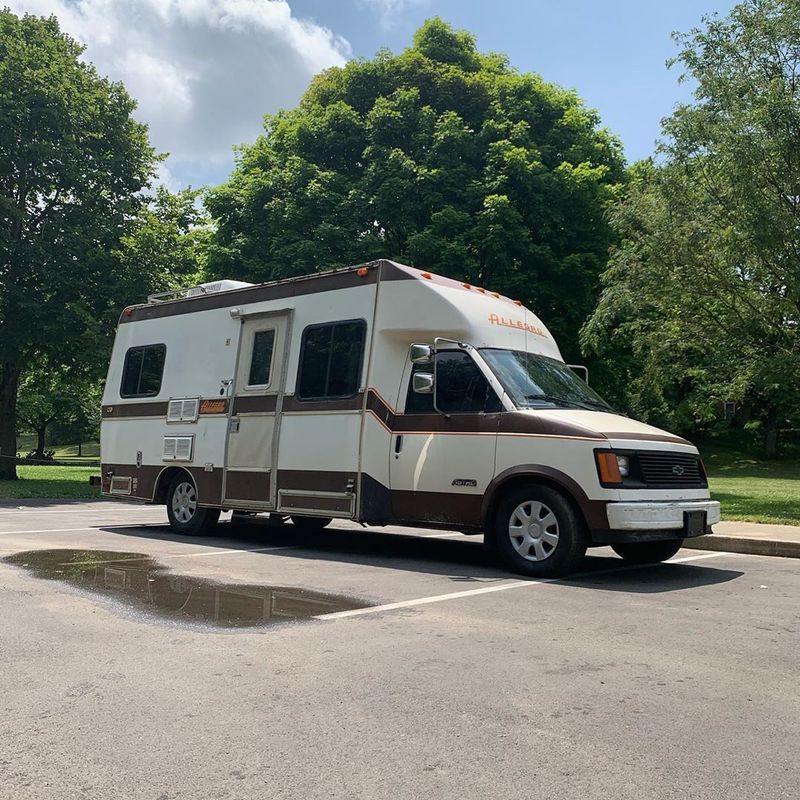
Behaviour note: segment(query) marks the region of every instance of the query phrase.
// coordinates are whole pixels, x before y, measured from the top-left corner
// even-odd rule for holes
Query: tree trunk
[[[776,458],[778,451],[778,414],[776,410],[770,409],[767,414],[765,429],[765,456],[769,459]]]
[[[16,411],[19,371],[16,365],[7,362],[0,364],[0,479],[8,479],[13,480],[17,479],[15,458],[16,456]]]
[[[77,450],[77,457],[82,457],[82,444],[80,440],[78,441]]]
[[[45,455],[45,446],[47,423],[36,427],[35,429],[37,436],[37,446],[33,457],[40,460],[43,460]]]

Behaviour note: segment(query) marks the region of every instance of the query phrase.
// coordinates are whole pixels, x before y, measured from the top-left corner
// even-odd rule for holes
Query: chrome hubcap
[[[508,528],[509,537],[514,548],[524,559],[531,561],[543,561],[552,555],[559,542],[559,528],[557,519],[551,509],[541,502],[532,500],[520,504],[513,512],[510,517]]]
[[[193,485],[188,482],[182,482],[176,488],[172,497],[172,509],[174,517],[181,523],[188,523],[194,515],[197,509],[197,494]]]

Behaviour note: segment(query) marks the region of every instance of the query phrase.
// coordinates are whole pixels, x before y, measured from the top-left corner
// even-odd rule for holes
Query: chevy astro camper
[[[686,538],[705,534],[720,517],[719,503],[711,500],[699,451],[688,441],[614,412],[564,361],[546,325],[518,301],[478,287],[383,259],[348,269],[258,285],[222,281],[148,299],[147,303],[126,308],[120,317],[102,407],[102,491],[105,496],[165,505],[171,527],[188,535],[212,529],[223,510],[272,513],[291,520],[298,529],[316,530],[339,518],[374,526],[396,524],[485,534],[485,540],[512,570],[531,576],[561,575],[576,569],[588,546],[609,545],[623,558],[635,562],[662,561],[674,555]]]

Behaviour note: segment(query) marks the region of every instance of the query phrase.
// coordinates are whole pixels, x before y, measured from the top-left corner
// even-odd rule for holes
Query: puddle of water
[[[226,584],[198,577],[175,573],[146,555],[112,551],[57,549],[21,552],[5,558],[4,562],[26,569],[39,578],[62,581],[159,617],[220,628],[262,627],[292,620],[307,619],[320,614],[364,607],[368,604],[346,596],[320,593],[297,588],[259,585]]]

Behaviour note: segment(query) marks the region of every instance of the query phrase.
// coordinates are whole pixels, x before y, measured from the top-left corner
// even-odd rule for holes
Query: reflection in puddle
[[[22,552],[5,558],[5,562],[30,570],[37,577],[62,581],[124,603],[137,610],[142,610],[160,617],[224,628],[258,627],[296,619],[306,619],[321,614],[364,607],[369,604],[348,597],[314,592],[296,588],[257,585],[225,584],[201,578],[168,572],[166,567],[142,554],[108,551],[58,549]]]

